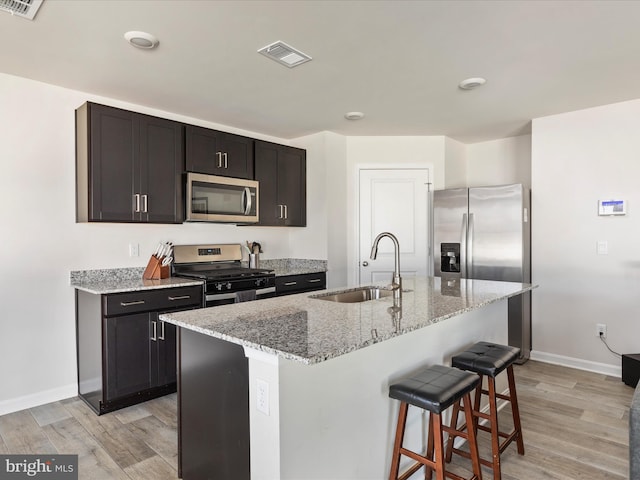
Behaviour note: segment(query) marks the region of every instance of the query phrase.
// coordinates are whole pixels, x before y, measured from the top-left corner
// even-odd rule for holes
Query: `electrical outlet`
[[[129,246],[129,256],[132,257],[138,257],[139,255],[139,244],[135,243],[130,243]]]
[[[257,410],[262,412],[266,415],[269,415],[269,386],[268,382],[260,379],[256,379],[256,394]]]
[[[599,338],[600,337],[606,338],[607,331],[607,327],[606,324],[597,324],[596,327],[596,334]]]

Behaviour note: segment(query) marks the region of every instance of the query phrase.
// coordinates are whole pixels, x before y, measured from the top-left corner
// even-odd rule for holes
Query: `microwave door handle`
[[[245,187],[244,191],[245,203],[246,207],[244,213],[244,215],[249,215],[252,206],[251,193],[250,189],[249,187]]]

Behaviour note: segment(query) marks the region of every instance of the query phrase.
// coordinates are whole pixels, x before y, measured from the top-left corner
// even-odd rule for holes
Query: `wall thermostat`
[[[626,215],[626,200],[598,200],[598,214],[602,216],[617,215]]]

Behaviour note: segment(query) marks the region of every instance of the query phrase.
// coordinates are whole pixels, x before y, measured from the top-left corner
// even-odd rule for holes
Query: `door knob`
[[[362,266],[367,267],[369,265],[368,262],[369,261],[363,261],[362,264]]]

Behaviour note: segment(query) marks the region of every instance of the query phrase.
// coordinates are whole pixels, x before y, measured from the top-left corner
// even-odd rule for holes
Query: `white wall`
[[[531,189],[531,135],[518,136],[466,145],[467,176],[466,180],[469,187],[478,186],[510,184],[515,183],[521,183]],[[449,183],[449,169],[447,169],[447,183]]]
[[[286,144],[283,140],[188,118],[6,75],[0,74],[0,159],[3,173],[0,177],[0,222],[3,226],[0,262],[2,266],[0,336],[0,414],[75,395],[76,377],[74,291],[69,285],[69,272],[73,270],[143,266],[159,240],[169,240],[177,243],[258,241],[264,246],[264,258],[280,258],[302,254],[322,259],[327,249],[319,249],[317,255],[302,242],[290,242],[290,228],[240,227],[216,224],[153,225],[133,224],[75,224],[75,153],[74,110],[87,100]],[[321,200],[315,188],[311,188],[308,206],[311,219],[304,238],[313,238],[318,228],[324,236],[327,227],[313,213]],[[140,257],[130,258],[127,251],[130,241],[140,245]],[[317,163],[312,154],[309,169],[315,175]]]
[[[532,141],[532,220],[533,281],[541,286],[533,292],[533,359],[537,356],[568,363],[574,360],[579,367],[619,371],[620,360],[609,352],[595,335],[597,322],[607,324],[609,346],[621,353],[639,352],[640,348],[638,294],[640,290],[640,189],[637,182],[640,177],[640,100],[621,103],[533,120]],[[597,215],[598,199],[625,199],[628,203],[628,215],[619,217],[602,217]],[[609,255],[596,254],[596,241],[608,241]]]
[[[445,136],[445,183],[444,188],[459,188],[468,186],[467,183],[467,150],[466,145],[462,143],[449,138]]]
[[[302,258],[326,258],[328,262],[327,283],[328,288],[343,286],[347,284],[347,214],[346,201],[347,195],[346,154],[346,137],[329,132],[320,133],[295,139],[292,144],[307,150],[307,196],[314,208],[307,208],[308,226],[314,229],[292,229],[290,240],[292,245],[296,245]]]

